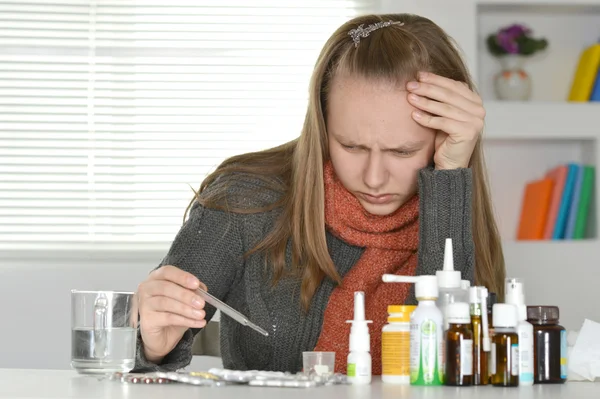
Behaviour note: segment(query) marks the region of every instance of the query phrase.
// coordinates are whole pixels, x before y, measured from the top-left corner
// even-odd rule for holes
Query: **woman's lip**
[[[392,199],[392,194],[386,194],[375,196],[365,193],[360,193],[364,200],[370,203],[375,204],[384,204],[389,203]]]

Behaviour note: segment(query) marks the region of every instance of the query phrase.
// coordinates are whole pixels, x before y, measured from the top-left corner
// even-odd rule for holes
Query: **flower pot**
[[[516,101],[525,101],[530,99],[532,87],[531,79],[527,72],[523,69],[526,57],[518,55],[506,55],[498,57],[502,68],[501,71],[494,76],[494,86],[497,98],[501,100]]]

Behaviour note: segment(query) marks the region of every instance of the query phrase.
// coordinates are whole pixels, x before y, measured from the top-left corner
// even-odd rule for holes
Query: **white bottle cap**
[[[508,327],[506,328],[516,327],[518,323],[517,316],[517,309],[515,305],[503,303],[497,303],[493,305],[493,326],[496,327]]]
[[[481,299],[479,293],[479,288],[476,286],[469,288],[469,300],[471,304],[479,304],[481,303]]]
[[[436,271],[436,275],[438,280],[438,284],[440,288],[461,288],[461,275],[460,271],[454,271],[453,257],[452,238],[446,238],[444,255],[444,259],[443,270]]]
[[[361,291],[354,292],[354,319],[346,321],[352,324],[349,340],[349,351],[370,352],[370,335],[368,327],[368,323],[373,323],[369,320],[365,320],[365,294]]]
[[[470,308],[468,303],[462,302],[456,302],[447,304],[445,311],[448,324],[471,324],[470,312]]]
[[[438,280],[436,276],[425,275],[415,276],[408,276],[388,274],[384,274],[382,277],[382,281],[386,282],[409,283],[415,283],[415,295],[418,300],[432,300],[437,299],[439,295]]]

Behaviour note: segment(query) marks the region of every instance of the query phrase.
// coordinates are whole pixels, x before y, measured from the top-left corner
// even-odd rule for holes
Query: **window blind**
[[[0,249],[146,248],[154,244],[169,244],[181,225],[184,211],[203,178],[228,156],[275,146],[298,136],[306,109],[309,78],[320,49],[332,32],[348,18],[374,10],[374,0],[215,0],[165,1],[0,0]]]

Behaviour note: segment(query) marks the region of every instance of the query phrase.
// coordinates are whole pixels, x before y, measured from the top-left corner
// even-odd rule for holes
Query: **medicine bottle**
[[[493,341],[494,332],[493,323],[493,305],[497,303],[497,294],[493,292],[489,292],[487,300],[487,309],[489,325],[489,331],[488,331],[490,339]],[[490,385],[492,382],[493,371],[495,368],[495,363],[496,361],[495,356],[495,352],[490,351],[488,355],[488,365],[489,381]]]
[[[492,351],[495,355],[495,363],[493,367],[492,385],[496,386],[505,387],[517,387],[519,382],[518,335],[516,329],[518,322],[517,309],[514,305],[497,303],[493,307],[493,314],[494,334],[492,347]]]
[[[484,351],[484,346],[483,342],[484,338],[484,329],[489,327],[482,322],[482,318],[483,312],[487,312],[487,309],[482,309],[480,293],[482,287],[475,286],[470,288],[470,305],[471,325],[473,333],[473,385],[489,385],[490,376],[488,370],[489,363],[488,356],[489,352]]]
[[[537,384],[552,383],[564,383],[567,378],[567,333],[564,327],[559,325],[559,308],[555,306],[527,306],[527,313],[528,321],[533,325],[534,347],[534,381]]]
[[[410,316],[416,307],[407,305],[390,305],[388,308],[388,323],[382,329],[382,383],[410,385]]]
[[[467,302],[449,303],[446,307],[446,314],[449,327],[446,333],[445,374],[445,385],[456,386],[468,386],[472,385],[473,377],[473,336],[469,306]]]

